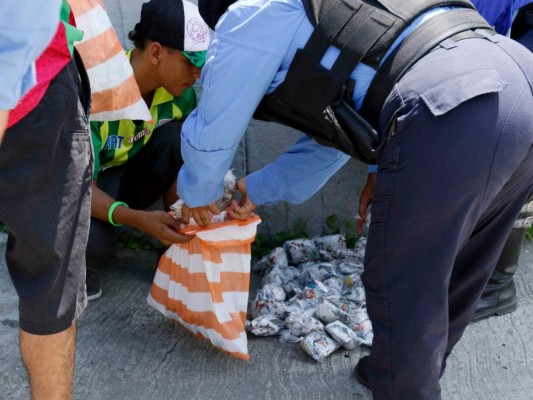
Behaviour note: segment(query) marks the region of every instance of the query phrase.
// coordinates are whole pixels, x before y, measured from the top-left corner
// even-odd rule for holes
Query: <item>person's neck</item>
[[[136,81],[141,93],[141,95],[148,107],[150,107],[153,99],[155,90],[160,86],[155,78],[154,78],[152,70],[153,66],[145,56],[141,50],[135,47],[132,51],[130,61]]]

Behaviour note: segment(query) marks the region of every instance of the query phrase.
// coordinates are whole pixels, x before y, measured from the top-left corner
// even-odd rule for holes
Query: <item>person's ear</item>
[[[160,43],[156,42],[152,42],[149,46],[149,52],[150,60],[154,65],[158,65],[161,62],[162,46]]]

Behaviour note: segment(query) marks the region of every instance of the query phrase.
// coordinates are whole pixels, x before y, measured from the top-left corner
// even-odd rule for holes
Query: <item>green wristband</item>
[[[109,223],[115,226],[122,226],[122,224],[118,224],[114,222],[112,217],[113,215],[114,210],[117,206],[122,205],[129,208],[129,207],[126,203],[119,201],[115,201],[110,207],[108,211],[108,219]]]

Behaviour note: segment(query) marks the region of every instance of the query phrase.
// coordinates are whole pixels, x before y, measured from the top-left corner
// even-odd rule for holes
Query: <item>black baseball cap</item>
[[[152,0],[142,5],[140,22],[136,24],[134,30],[138,32],[143,37],[152,41],[157,42],[164,46],[183,51],[190,52],[205,51],[209,45],[210,37],[210,32],[208,26],[204,21],[201,16],[196,5],[186,0]]]

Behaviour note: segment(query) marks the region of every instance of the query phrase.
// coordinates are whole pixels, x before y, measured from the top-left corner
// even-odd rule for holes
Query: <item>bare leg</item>
[[[32,397],[33,400],[67,400],[72,398],[72,385],[75,359],[76,339],[76,326],[74,323],[66,330],[56,334],[48,335],[33,335],[20,329],[20,349],[23,361],[28,372]]]

